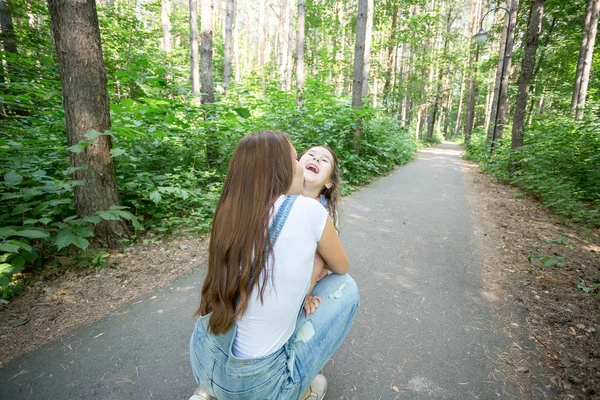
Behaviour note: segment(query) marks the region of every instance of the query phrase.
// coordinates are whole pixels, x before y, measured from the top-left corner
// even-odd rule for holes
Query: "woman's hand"
[[[310,315],[315,313],[319,305],[322,301],[321,297],[317,296],[307,295],[304,304],[304,309],[306,313],[306,317],[307,319]]]

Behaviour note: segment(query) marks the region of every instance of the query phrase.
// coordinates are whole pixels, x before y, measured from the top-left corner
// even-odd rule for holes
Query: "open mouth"
[[[319,170],[317,166],[313,164],[307,164],[305,168],[310,171],[316,174],[320,173],[319,172]]]

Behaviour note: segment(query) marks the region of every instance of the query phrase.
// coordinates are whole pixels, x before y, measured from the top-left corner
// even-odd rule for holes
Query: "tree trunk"
[[[285,76],[285,90],[287,91],[291,90],[292,79],[293,71],[293,59],[294,37],[294,16],[295,2],[292,0],[288,9],[289,16],[288,19],[288,26],[287,33],[288,31],[287,46],[287,58]]]
[[[88,167],[74,173],[74,179],[84,181],[86,185],[74,187],[75,209],[79,217],[93,215],[98,211],[108,210],[111,206],[120,205],[120,201],[113,159],[110,154],[111,146],[110,136],[103,135],[91,140],[84,135],[93,130],[101,133],[110,128],[110,119],[106,73],[103,60],[98,19],[94,0],[47,0],[60,69],[68,145],[73,146],[82,141],[93,142],[79,153],[70,152],[70,166],[74,168]],[[94,246],[115,248],[118,244],[118,239],[129,236],[129,231],[124,221],[103,221],[94,228],[94,237],[91,242]]]
[[[367,31],[369,8],[369,0],[359,0],[358,5],[356,28],[356,38],[354,62],[354,72],[352,92],[352,106],[356,108],[362,108],[363,82],[365,76],[364,72],[365,54],[365,46]]]
[[[460,124],[463,118],[461,117],[463,105],[464,93],[466,82],[466,78],[467,74],[466,73],[467,61],[465,58],[461,71],[461,80],[459,96],[459,100],[457,110],[454,130],[453,137],[458,137],[460,130]]]
[[[509,10],[510,14],[506,16],[500,45],[495,84],[489,120],[490,121],[487,133],[487,143],[493,153],[497,142],[502,138],[503,129],[508,115],[507,99],[509,79],[510,75],[514,42],[514,38],[518,9],[518,0],[511,0]]]
[[[246,60],[242,57],[240,57],[240,36],[239,23],[237,23],[237,2],[238,1],[234,0],[236,4],[236,10],[234,13],[233,43],[233,55],[234,59],[233,63],[234,67],[234,80],[237,84],[240,80],[240,73],[242,69],[242,61]],[[244,67],[248,66],[244,63]],[[242,9],[244,9],[243,4],[242,5]],[[245,49],[248,46],[244,46]],[[241,18],[244,19],[244,17]]]
[[[202,99],[202,103],[214,103],[215,99],[214,96],[212,67],[213,47],[213,16],[214,0],[201,0],[201,77]]]
[[[265,59],[266,55],[265,34],[266,8],[266,4],[267,0],[259,0],[259,10],[258,33],[258,47],[259,73],[261,78],[261,82],[263,87],[265,86]]]
[[[370,58],[372,38],[373,23],[374,5],[374,0],[367,0],[368,4],[366,27],[365,33],[364,50],[363,74],[362,87],[362,96],[368,95],[369,76],[370,68]]]
[[[280,0],[279,18],[278,31],[278,50],[279,78],[282,91],[285,90],[286,75],[287,65],[287,43],[288,35],[287,31],[288,25],[287,19],[288,15],[288,0]]]
[[[233,32],[235,23],[236,13],[236,0],[227,0],[226,9],[225,30],[224,53],[223,85],[226,91],[230,85],[231,72],[232,44]]]
[[[161,49],[167,53],[171,52],[172,48],[171,27],[172,29],[170,18],[172,9],[172,5],[171,0],[162,0],[161,5],[161,22],[163,34],[163,38],[161,44]]]
[[[352,94],[352,106],[358,109],[362,108],[363,82],[365,76],[364,72],[365,54],[365,46],[367,31],[369,8],[369,3],[373,0],[359,0],[358,3],[356,30],[356,39],[354,61],[354,68]],[[358,141],[360,136],[361,126],[361,121],[359,120],[356,125],[355,138],[356,151],[358,154]]]
[[[479,53],[479,47],[475,45],[475,54],[470,53],[469,64],[469,69],[468,86],[466,104],[466,109],[464,133],[464,139],[467,143],[470,140],[473,126],[474,118],[476,87],[476,71]],[[477,30],[481,16],[482,5],[479,0],[474,0],[472,9],[471,32],[471,36],[474,35]]]
[[[5,51],[10,53],[17,54],[17,47],[15,35],[13,26],[12,15],[10,9],[7,4],[5,0],[0,0],[0,26],[2,42],[3,47]]]
[[[582,42],[580,49],[577,68],[576,77],[571,106],[575,117],[579,119],[583,117],[588,87],[594,48],[597,31],[600,8],[600,0],[588,0],[585,20],[584,31]]]
[[[296,84],[298,92],[298,99],[301,100],[302,93],[305,81],[304,62],[304,53],[305,31],[306,0],[298,0],[298,14],[297,21],[296,44]]]
[[[200,92],[199,58],[198,45],[198,29],[197,0],[189,0],[190,22],[190,54],[191,74],[192,92],[195,96],[199,96]]]
[[[390,88],[392,79],[394,63],[394,51],[397,47],[396,41],[397,19],[398,9],[398,5],[394,4],[392,8],[392,12],[391,31],[388,45],[387,50],[386,65],[387,65],[384,84],[383,90],[383,94],[384,104],[388,104],[388,99],[390,96]]]
[[[542,25],[542,21],[544,9],[544,4],[543,0],[532,0],[527,31],[525,49],[522,65],[521,72],[518,83],[518,90],[513,118],[512,135],[512,150],[517,149],[523,145],[523,132],[526,113],[528,92],[534,70],[535,62],[535,57]],[[511,175],[518,168],[518,164],[513,161],[510,166]]]

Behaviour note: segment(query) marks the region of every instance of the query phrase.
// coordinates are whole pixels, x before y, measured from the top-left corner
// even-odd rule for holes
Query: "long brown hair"
[[[278,197],[286,192],[292,184],[294,168],[291,142],[285,133],[265,130],[246,135],[239,142],[231,158],[223,189],[218,203],[213,221],[209,249],[208,271],[202,289],[200,305],[195,315],[205,315],[212,312],[209,323],[209,328],[212,334],[225,333],[246,310],[254,288],[259,289],[261,302],[269,274],[263,274],[263,279],[260,283],[261,272],[265,266],[266,256],[271,253],[272,245],[268,236],[271,209]]]

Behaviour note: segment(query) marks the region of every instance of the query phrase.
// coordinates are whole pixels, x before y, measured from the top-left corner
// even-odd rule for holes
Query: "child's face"
[[[309,183],[322,188],[330,188],[332,184],[331,177],[334,165],[334,159],[331,153],[326,149],[322,147],[312,147],[300,158],[300,164],[304,169],[304,179],[305,183]]]

